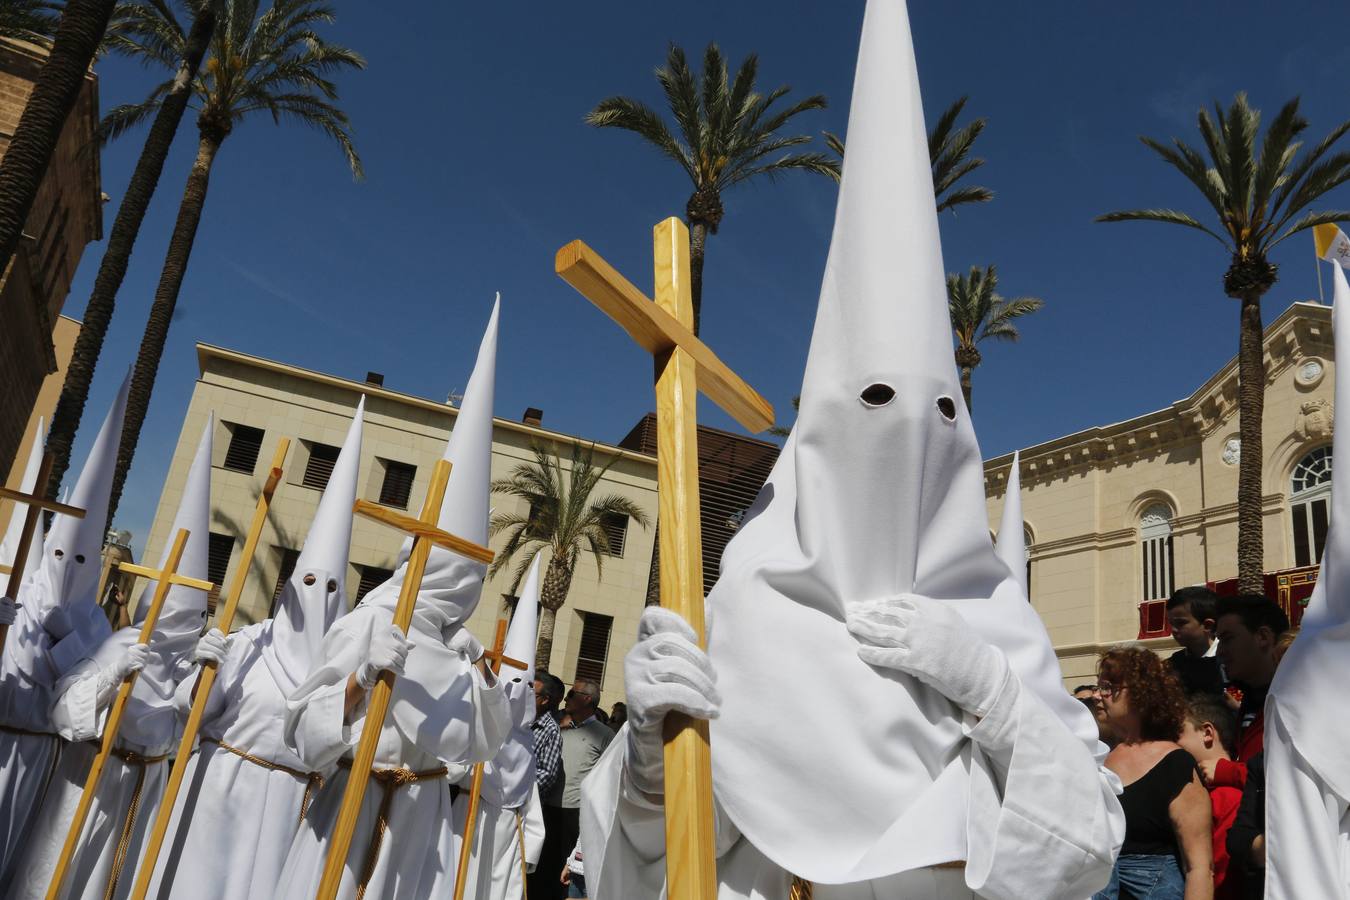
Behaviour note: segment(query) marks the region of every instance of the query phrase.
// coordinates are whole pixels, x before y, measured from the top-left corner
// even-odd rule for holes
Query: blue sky
[[[314,133],[258,118],[239,127],[218,156],[203,221],[118,523],[144,541],[197,372],[193,343],[200,340],[359,380],[370,370],[383,372],[389,388],[440,399],[463,386],[495,290],[504,296],[496,414],[508,418],[539,406],[549,427],[605,441],[618,440],[652,405],[646,355],[552,273],[555,250],[581,236],[640,285],[650,286],[652,224],[683,209],[690,189],[685,174],[630,135],[586,127],[580,118],[598,99],[618,92],[661,103],[652,71],[674,40],[696,57],[714,39],[734,62],[758,52],[762,87],[791,84],[795,95],[825,93],[830,109],[799,117],[802,131],[845,130],[863,2],[781,4],[738,2],[531,4],[358,3],[333,0],[340,17],[329,36],[364,53],[370,67],[339,82],[368,178],[354,184],[337,150]],[[1094,215],[1120,208],[1168,204],[1202,213],[1192,189],[1136,141],[1140,133],[1196,141],[1195,110],[1244,89],[1269,116],[1290,96],[1301,94],[1314,141],[1347,115],[1350,50],[1342,30],[1325,26],[1326,5],[1307,2],[1008,3],[912,0],[910,11],[929,121],[958,95],[969,94],[968,112],[990,119],[978,146],[995,202],[942,218],[947,270],[996,263],[1003,293],[1041,296],[1047,308],[1024,322],[1021,344],[988,346],[975,379],[975,422],[986,457],[1152,410],[1190,393],[1236,351],[1237,308],[1220,290],[1227,258],[1200,232],[1149,224],[1093,224]],[[818,176],[795,174],[728,193],[724,226],[708,243],[703,338],[783,412],[799,387],[833,216],[835,186]],[[197,135],[186,119],[125,281],[75,455],[82,458],[140,338]],[[1282,279],[1265,301],[1268,322],[1294,300],[1318,296],[1311,240],[1300,236],[1276,251]],[[105,224],[109,227],[144,135],[136,133],[104,151]],[[99,64],[103,108],[143,96],[152,74],[114,58]],[[103,247],[89,245],[64,311],[80,317]],[[705,401],[705,422],[735,427]],[[1350,187],[1331,200],[1350,208]]]

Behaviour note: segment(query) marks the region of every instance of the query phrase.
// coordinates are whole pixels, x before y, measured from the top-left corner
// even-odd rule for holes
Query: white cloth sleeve
[[[521,825],[524,842],[524,859],[527,871],[533,874],[539,861],[545,836],[545,829],[542,813],[542,808],[537,785],[531,788],[530,798],[521,812]]]
[[[364,699],[353,713],[352,722],[344,722],[347,679],[362,662],[364,635],[355,635],[339,622],[324,639],[322,660],[288,698],[284,734],[285,743],[312,769],[321,770],[333,765],[359,742],[365,710]]]
[[[83,658],[89,653],[85,640],[78,630],[73,630],[66,636],[52,644],[48,651],[48,658],[57,676],[60,677],[69,671]]]
[[[86,659],[80,663],[67,675],[58,682],[51,715],[53,726],[61,737],[73,742],[92,740],[100,736],[107,712],[107,706],[100,710],[98,702],[98,693],[101,670],[92,660]]]
[[[1079,898],[1089,896],[1107,883],[1124,834],[1124,819],[1114,792],[1114,781],[1103,776],[1087,747],[1034,695],[1025,689],[1010,672],[988,714],[966,729],[971,741],[971,784],[967,820],[968,847],[966,885],[989,900],[1020,900],[1027,897]]]
[[[1279,716],[1277,701],[1267,702],[1265,726],[1266,828],[1266,852],[1265,895],[1268,900],[1302,900],[1314,897],[1343,899],[1350,897],[1350,815],[1346,800],[1337,796],[1296,748]]]

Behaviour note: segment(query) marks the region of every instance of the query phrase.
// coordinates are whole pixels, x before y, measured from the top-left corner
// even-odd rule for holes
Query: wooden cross
[[[454,900],[463,900],[468,868],[476,827],[476,820],[481,798],[482,785],[486,763],[480,762],[474,766],[465,824],[454,891]],[[523,670],[528,668],[527,664],[504,655],[507,626],[507,620],[499,620],[492,649],[484,652],[484,658],[488,660],[494,675],[499,674],[502,663],[511,665]]]
[[[116,740],[127,702],[139,673],[133,671],[124,680],[114,700],[104,726],[101,746],[89,770],[83,792],[73,818],[46,896],[48,900],[57,900],[78,846],[83,826],[97,792],[100,780]],[[215,587],[212,583],[180,575],[176,572],[190,532],[181,528],[176,534],[163,568],[158,570],[128,563],[120,563],[120,570],[156,580],[157,584],[149,610],[140,630],[138,644],[148,644],[171,586],[177,584],[209,593]]]
[[[491,550],[438,529],[437,524],[452,466],[444,459],[436,463],[420,515],[416,518],[400,514],[365,500],[356,501],[353,512],[403,531],[414,538],[394,616],[394,624],[406,634],[410,628],[415,604],[431,549],[436,545],[483,563],[490,563],[495,555]],[[332,900],[336,897],[373,764],[378,742],[387,713],[395,677],[390,671],[384,670],[370,693],[362,736],[351,767],[317,895],[318,900]]]
[[[561,277],[614,320],[655,359],[657,435],[659,550],[661,605],[680,614],[704,642],[703,591],[698,483],[696,400],[700,390],[751,432],[761,432],[773,424],[774,409],[692,333],[688,230],[679,218],[669,218],[654,227],[655,295],[654,303],[580,240],[558,250],[554,266]],[[668,715],[665,730],[667,886],[669,900],[704,900],[717,895],[711,771],[707,721]]]
[[[84,519],[86,510],[45,499],[55,455],[46,451],[42,459],[32,494],[0,487],[0,499],[7,499],[26,506],[25,518],[12,567],[0,564],[0,571],[9,575],[5,595],[17,601],[33,537],[43,510],[49,510],[78,519]],[[9,625],[0,625],[0,653],[2,653],[7,637]],[[17,505],[14,510],[14,515],[19,514]]]
[[[143,900],[147,895],[157,860],[173,814],[176,796],[181,787],[211,691],[218,672],[216,662],[206,662],[198,672],[191,709],[142,859],[131,896],[135,900]],[[246,536],[240,559],[224,606],[217,620],[217,628],[228,635],[245,586],[268,513],[273,495],[283,474],[283,466],[291,441],[283,436],[279,442],[267,477],[255,507],[255,513]]]

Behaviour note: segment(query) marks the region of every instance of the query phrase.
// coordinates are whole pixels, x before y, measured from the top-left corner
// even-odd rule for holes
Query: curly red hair
[[[1127,701],[1132,712],[1139,715],[1142,739],[1175,741],[1180,735],[1187,708],[1183,687],[1170,666],[1154,653],[1141,647],[1111,648],[1103,652],[1098,663],[1098,680],[1128,691]]]

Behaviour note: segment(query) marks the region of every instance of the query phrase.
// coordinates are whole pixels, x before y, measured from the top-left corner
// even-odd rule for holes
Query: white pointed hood
[[[173,698],[182,663],[195,646],[207,619],[207,593],[176,583],[170,587],[149,640],[150,657],[136,681],[118,739],[143,747],[157,747],[172,742],[175,731],[176,713]],[[190,466],[175,515],[156,568],[164,568],[176,536],[181,528],[190,531],[176,570],[179,575],[200,580],[208,579],[211,463],[214,416],[209,416]],[[114,664],[124,649],[139,640],[139,633],[148,614],[159,582],[146,581],[132,617],[132,624],[111,634],[94,655],[95,664],[101,668]]]
[[[273,678],[286,694],[292,691],[307,677],[314,662],[321,658],[323,640],[334,622],[348,610],[346,581],[362,447],[365,400],[364,395],[359,402],[291,576],[283,587],[262,652]]]
[[[87,513],[81,520],[57,514],[46,537],[41,575],[45,588],[44,605],[64,604],[73,608],[88,602],[96,604],[95,594],[101,569],[101,551],[104,541],[112,483],[121,436],[131,375],[128,371],[98,433],[68,501],[70,505],[84,509]]]
[[[981,636],[1003,649],[1023,683],[1075,726],[1086,762],[1096,744],[1096,728],[1082,704],[1072,710],[1047,634],[989,541],[982,461],[955,369],[926,135],[905,4],[899,0],[871,0],[864,21],[835,223],[795,426],[765,486],[724,555],[720,578],[709,598],[714,617],[708,645],[724,700],[721,716],[711,722],[715,789],[722,806],[743,835],[776,864],[815,883],[859,882],[914,868],[967,857],[965,809],[971,775],[962,713],[946,699],[912,678],[863,664],[844,622],[849,604],[913,592],[951,603]],[[807,723],[777,702],[785,672],[817,695]]]
[[[484,769],[483,798],[501,809],[520,809],[527,802],[536,779],[536,763],[532,728],[535,706],[534,683],[538,612],[540,596],[540,555],[536,555],[520,592],[504,645],[503,655],[528,663],[525,670],[503,663],[499,676],[504,685],[511,712],[511,731],[498,754]]]
[[[1303,616],[1299,635],[1287,651],[1272,682],[1267,702],[1275,705],[1292,744],[1343,801],[1350,800],[1350,721],[1344,716],[1327,713],[1343,704],[1343,686],[1350,681],[1350,477],[1350,439],[1336,440],[1332,447],[1332,471],[1343,473],[1332,481],[1330,525],[1322,554],[1320,574]],[[1333,264],[1334,303],[1333,328],[1335,355],[1335,398],[1333,414],[1337,427],[1343,419],[1350,423],[1350,318],[1350,285],[1340,265]],[[1348,423],[1342,434],[1350,434]]]
[[[414,646],[408,657],[404,675],[396,681],[391,704],[392,717],[404,735],[429,751],[454,742],[468,724],[449,717],[446,704],[438,702],[437,689],[452,682],[456,675],[465,671],[470,662],[461,654],[449,650],[445,643],[463,626],[479,602],[487,565],[438,547],[431,548],[408,635]],[[495,302],[468,385],[443,455],[453,466],[438,521],[438,528],[481,545],[487,542],[494,389],[499,300]],[[406,575],[411,542],[405,540],[394,576],[365,596],[362,605],[395,610]]]
[[[16,557],[29,507],[25,504],[14,503],[10,520],[3,539],[0,543],[0,563],[13,568],[17,564],[23,566],[25,579],[32,578],[33,572],[24,561],[17,561]],[[44,419],[39,418],[33,442],[19,488],[21,492],[31,495],[36,489],[36,483],[44,453],[45,441]],[[27,558],[35,561],[42,559],[41,542],[41,523],[35,531]],[[8,575],[4,575],[0,585],[0,592],[3,592],[8,583]]]
[[[1015,452],[1008,478],[1000,524],[995,543],[995,553],[1008,567],[1021,588],[1024,599],[1029,599],[1029,585],[1027,581],[1027,556],[1021,498],[1020,477],[1020,452]]]

